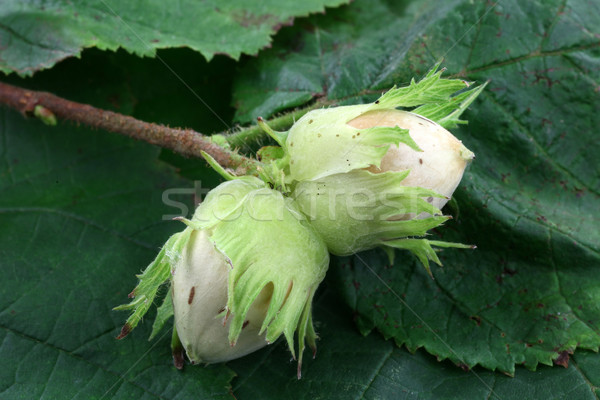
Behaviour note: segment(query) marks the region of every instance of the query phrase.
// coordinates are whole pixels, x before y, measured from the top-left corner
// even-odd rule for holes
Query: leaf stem
[[[75,122],[83,125],[121,134],[168,149],[185,156],[202,157],[202,152],[206,152],[225,168],[235,169],[238,174],[245,174],[250,170],[254,170],[259,165],[258,161],[244,156],[220,146],[207,137],[193,130],[173,128],[158,124],[141,121],[132,117],[101,109],[88,105],[67,100],[47,92],[29,90],[0,82],[0,103],[19,111],[25,116],[33,116],[40,117],[39,110],[43,110],[45,119],[50,120],[58,118]]]

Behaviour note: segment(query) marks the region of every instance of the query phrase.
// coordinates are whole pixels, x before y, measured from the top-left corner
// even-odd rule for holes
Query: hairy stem
[[[67,100],[47,92],[29,90],[0,82],[0,103],[19,111],[25,116],[35,116],[48,125],[56,125],[57,118],[72,121],[83,125],[121,134],[165,148],[185,156],[202,157],[202,152],[206,152],[223,167],[235,170],[235,175],[256,174],[261,168],[261,163],[253,158],[246,157],[221,146],[223,135],[215,135],[215,140],[190,129],[171,128],[163,125],[141,121],[132,117]],[[322,98],[309,105],[286,113],[269,121],[269,126],[275,130],[286,130],[297,120],[309,111],[343,102],[348,99],[329,100]],[[225,139],[232,148],[241,148],[266,136],[258,125],[252,125],[230,134],[225,135]],[[355,98],[366,95],[377,94],[381,92],[366,90],[350,97]]]
[[[269,125],[274,131],[285,130],[292,126],[294,122],[310,111],[319,108],[335,104],[335,101],[325,99],[321,99],[308,106],[291,111],[267,121]],[[265,136],[265,132],[257,125],[252,125],[252,126],[244,128],[234,133],[225,136],[228,143],[233,147],[242,147],[250,142],[253,142]]]
[[[258,161],[243,156],[227,149],[223,148],[199,133],[190,129],[184,129],[170,128],[163,125],[141,121],[132,117],[64,99],[47,92],[32,91],[0,82],[0,103],[19,111],[25,116],[36,116],[46,123],[51,125],[56,124],[56,118],[67,120],[100,129],[121,134],[172,150],[185,156],[200,157],[202,151],[206,152],[225,168],[237,169],[241,173],[256,169]]]

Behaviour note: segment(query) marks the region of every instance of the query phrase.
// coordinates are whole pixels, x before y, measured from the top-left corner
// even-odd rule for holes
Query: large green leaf
[[[257,59],[248,62],[236,83],[234,97],[239,108],[238,119],[247,120],[259,114],[269,115],[281,109],[304,103],[318,94],[334,99],[357,98],[424,72],[442,56],[450,72],[478,82],[491,81],[484,93],[467,114],[470,124],[455,133],[477,156],[456,195],[461,216],[438,233],[448,240],[478,245],[476,252],[445,250],[441,256],[446,268],[436,270],[432,281],[409,256],[400,255],[391,269],[384,254],[376,251],[339,262],[334,269],[349,304],[359,313],[359,325],[364,334],[374,328],[412,350],[423,347],[440,358],[471,367],[477,364],[513,374],[517,363],[534,369],[539,362],[550,365],[564,351],[571,352],[578,347],[597,350],[600,343],[600,232],[599,197],[600,169],[596,155],[600,149],[596,128],[600,124],[598,86],[600,79],[600,15],[597,4],[559,1],[545,3],[508,1],[495,5],[484,2],[457,1],[451,2],[416,1],[400,12],[385,1],[360,2],[305,22],[311,29],[293,28],[284,31],[273,48]]]
[[[226,54],[236,59],[242,54],[255,54],[270,43],[272,35],[284,25],[293,23],[295,17],[324,11],[324,7],[336,7],[348,0],[270,1],[244,1],[215,3],[202,1],[184,0],[166,2],[161,0],[143,1],[94,0],[76,1],[56,0],[42,3],[31,0],[6,0],[0,8],[0,71],[29,75],[38,70],[51,67],[57,62],[67,57],[78,56],[84,48],[95,47],[112,50],[123,48],[140,56],[154,56],[157,49],[184,46],[196,50],[210,60],[216,54]]]

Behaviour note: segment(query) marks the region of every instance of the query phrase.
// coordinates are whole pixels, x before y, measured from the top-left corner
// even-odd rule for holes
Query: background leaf
[[[167,335],[148,343],[152,314],[125,340],[114,340],[127,314],[111,311],[135,285],[135,274],[146,266],[178,224],[162,220],[162,215],[187,213],[162,201],[166,189],[185,189],[178,195],[168,192],[191,210],[195,194],[220,182],[203,161],[186,159],[128,139],[63,124],[54,129],[2,109],[0,152],[0,262],[4,276],[0,289],[0,398],[188,398],[256,398],[429,398],[433,399],[596,398],[600,395],[600,355],[580,349],[566,357],[575,347],[598,348],[598,193],[600,168],[596,158],[600,71],[597,4],[589,2],[519,2],[507,0],[497,4],[480,1],[385,1],[357,2],[321,16],[295,20],[295,26],[281,29],[272,48],[238,63],[221,56],[210,61],[188,49],[161,51],[159,55],[188,87],[158,60],[92,50],[24,81],[10,76],[8,81],[145,119],[212,133],[231,128],[233,117],[244,122],[325,96],[341,103],[368,101],[393,84],[421,76],[443,55],[448,73],[480,82],[491,79],[486,91],[464,116],[471,123],[455,132],[477,155],[456,195],[455,219],[433,236],[479,245],[475,251],[445,250],[440,254],[445,267],[433,269],[435,281],[426,276],[409,255],[399,252],[393,267],[378,250],[334,260],[315,304],[315,325],[321,337],[316,360],[305,359],[302,380],[295,379],[296,366],[282,341],[241,359],[209,367],[187,365],[181,373],[172,367]],[[538,365],[535,372],[520,367],[552,362],[560,353],[568,368]],[[514,372],[514,378],[476,365]],[[395,345],[405,343],[413,354]]]
[[[255,54],[270,43],[272,35],[284,25],[293,23],[294,18],[316,12],[323,12],[325,7],[335,7],[348,1],[342,0],[277,1],[248,1],[217,3],[186,0],[171,2],[155,0],[149,2],[104,0],[68,1],[60,0],[40,3],[36,1],[7,0],[3,2],[0,12],[0,45],[3,49],[3,56],[0,60],[0,71],[29,75],[38,70],[51,67],[57,62],[65,58],[79,55],[84,48],[95,47],[112,50],[122,48],[141,56],[155,56],[156,49],[186,46],[201,53],[209,60],[216,54],[226,54],[236,59],[242,54]]]

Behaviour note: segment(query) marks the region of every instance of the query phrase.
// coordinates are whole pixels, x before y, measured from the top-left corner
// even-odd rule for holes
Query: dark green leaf
[[[32,0],[9,0],[3,2],[0,12],[0,71],[29,75],[38,70],[51,67],[57,62],[65,58],[80,55],[82,49],[92,47],[111,50],[121,48],[141,56],[154,56],[157,49],[173,47],[188,47],[199,52],[209,60],[216,54],[226,54],[237,60],[242,53],[255,54],[270,43],[272,35],[284,25],[293,23],[295,17],[324,11],[325,7],[336,7],[348,0],[276,1],[243,1],[218,3],[183,0],[172,2],[154,0],[149,2],[104,0],[69,1],[61,0],[40,3]]]

